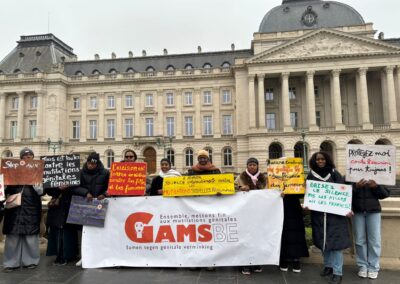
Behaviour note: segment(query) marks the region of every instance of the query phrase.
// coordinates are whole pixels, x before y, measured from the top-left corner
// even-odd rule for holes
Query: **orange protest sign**
[[[44,169],[44,161],[39,160],[35,160],[27,161],[16,159],[1,159],[1,172],[4,176],[4,185],[31,185],[42,184],[43,173]]]
[[[120,162],[113,162],[110,171],[110,176],[108,188],[108,194],[111,195],[138,196],[143,196],[145,193],[146,183],[146,179],[147,163]]]
[[[283,190],[287,194],[304,194],[305,190],[303,159],[301,158],[286,158],[282,159],[276,159],[270,160],[267,170],[268,174],[268,189],[279,189]]]

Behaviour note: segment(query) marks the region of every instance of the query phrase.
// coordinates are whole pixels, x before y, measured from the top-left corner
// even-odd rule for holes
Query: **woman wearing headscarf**
[[[150,194],[151,196],[162,195],[163,186],[163,182],[164,178],[181,176],[181,174],[177,171],[171,168],[171,163],[168,159],[164,158],[160,160],[160,170],[159,175],[155,177],[152,181],[150,189]]]

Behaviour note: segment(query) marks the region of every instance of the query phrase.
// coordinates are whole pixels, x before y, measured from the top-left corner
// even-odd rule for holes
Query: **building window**
[[[131,95],[126,95],[125,98],[125,107],[128,108],[132,108],[133,106],[133,96]]]
[[[146,131],[146,136],[154,136],[154,125],[153,118],[147,118],[145,119]]]
[[[29,123],[29,138],[34,139],[32,138],[36,138],[37,121],[35,120],[30,120]]]
[[[229,90],[223,90],[223,98],[222,103],[225,104],[230,104],[232,101],[231,95],[231,91]]]
[[[151,66],[150,66],[146,68],[146,72],[154,72],[155,70],[155,68]]]
[[[173,93],[167,93],[166,96],[166,105],[169,106],[173,106],[174,104],[174,97]]]
[[[278,144],[276,143],[272,143],[269,147],[269,159],[278,159],[282,157],[282,147]]]
[[[17,128],[18,124],[17,121],[11,121],[10,126],[10,137],[11,139],[15,139],[17,136]]]
[[[342,108],[341,115],[342,124],[345,124],[345,110],[343,109]]]
[[[233,165],[232,156],[232,149],[230,148],[225,148],[223,151],[223,165],[226,166],[231,166]]]
[[[295,100],[296,98],[296,88],[294,87],[289,87],[289,99],[291,100]]]
[[[187,105],[193,105],[193,96],[192,92],[185,92],[184,95],[184,104]]]
[[[208,147],[203,149],[208,152],[209,156],[209,159],[212,164],[213,160],[213,150],[210,148]]]
[[[203,104],[208,105],[212,104],[212,96],[211,91],[204,91],[203,94]]]
[[[97,97],[93,96],[92,97],[91,96],[89,100],[90,108],[91,109],[97,109]]]
[[[222,64],[222,68],[229,68],[231,66],[229,62],[225,62]]]
[[[193,117],[191,116],[185,116],[184,119],[185,136],[193,136]]]
[[[126,138],[130,138],[133,137],[133,127],[134,127],[133,123],[133,119],[129,118],[131,119],[125,119],[124,124],[125,122],[125,136]]]
[[[13,157],[13,153],[9,150],[6,150],[2,153],[1,158],[11,158]]]
[[[175,118],[173,117],[167,117],[166,120],[167,126],[166,124],[167,130],[167,136],[170,137],[174,136],[175,134],[174,130],[175,122]]]
[[[78,97],[74,97],[73,100],[73,109],[75,110],[79,110],[80,108],[80,98]]]
[[[276,118],[275,113],[267,113],[266,116],[266,125],[267,129],[276,129]]]
[[[205,63],[203,66],[204,69],[208,69],[212,68],[212,65],[209,63]]]
[[[146,94],[145,99],[145,106],[148,107],[153,107],[153,94]]]
[[[222,119],[223,123],[223,134],[226,135],[231,135],[233,134],[232,123],[232,115],[223,115]]]
[[[298,126],[298,113],[296,112],[291,112],[290,115],[291,126],[294,128],[297,128]]]
[[[72,138],[75,139],[79,139],[80,137],[80,121],[72,121],[72,128],[73,126],[72,133]]]
[[[107,138],[114,138],[115,136],[115,120],[113,119],[108,119],[107,122]]]
[[[316,111],[316,123],[319,128],[321,125],[321,112],[320,111]]]
[[[212,116],[204,116],[203,119],[203,135],[212,135],[213,133]]]
[[[17,110],[19,106],[19,98],[17,97],[12,97],[12,108],[13,110]]]
[[[186,64],[184,68],[184,69],[189,70],[193,69],[194,67],[190,64]]]
[[[111,150],[110,150],[106,152],[107,168],[111,168],[112,163],[114,162],[115,156],[113,151]]]
[[[193,166],[193,150],[191,149],[186,149],[185,152],[185,165],[186,167],[190,167]]]
[[[273,88],[267,88],[265,94],[265,100],[268,101],[273,101],[274,99],[274,92]]]
[[[175,154],[174,150],[170,149],[168,149],[166,153],[167,157],[167,159],[171,162],[171,166],[174,167],[175,165]]]
[[[97,120],[89,120],[89,138],[92,139],[97,139]]]
[[[113,96],[108,96],[107,99],[107,108],[115,108],[115,97]]]
[[[318,86],[314,86],[314,95],[316,99],[319,99],[319,90]]]
[[[30,108],[33,109],[37,109],[38,101],[38,97],[36,96],[31,96],[30,101]]]

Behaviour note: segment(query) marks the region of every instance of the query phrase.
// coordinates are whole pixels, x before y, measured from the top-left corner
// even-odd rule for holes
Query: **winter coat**
[[[151,183],[150,192],[150,196],[155,196],[159,195],[158,192],[158,190],[163,188],[163,177],[159,176],[155,176],[157,177],[154,177]]]
[[[323,251],[340,250],[346,249],[351,246],[349,231],[349,226],[347,218],[344,216],[333,214],[315,211],[311,211],[311,217],[313,240],[314,245]],[[330,178],[326,182],[337,183],[344,184],[344,178],[336,170],[332,170]],[[307,180],[312,180],[321,181],[310,172],[308,175]],[[326,233],[324,230],[324,225],[326,225]]]
[[[82,193],[87,189],[87,193],[91,193],[95,198],[101,195],[105,195],[108,187],[109,177],[109,170],[105,169],[103,164],[99,161],[97,167],[93,170],[89,170],[87,167],[87,163],[85,163],[81,171],[80,186],[76,190]]]
[[[21,201],[21,206],[20,206],[5,210],[3,230],[3,234],[8,235],[32,235],[39,234],[40,230],[41,210],[41,198],[35,190],[32,185],[19,185],[15,186],[6,186],[5,191],[6,196],[18,193],[23,191]]]
[[[378,185],[376,189],[372,189],[367,185],[361,188],[357,189],[355,183],[352,185],[353,189],[352,208],[355,213],[377,213],[381,212],[381,206],[379,200],[387,198],[390,194],[390,190],[384,186]]]
[[[240,190],[241,187],[245,185],[249,186],[250,190],[259,189],[265,189],[267,185],[267,178],[261,172],[260,174],[257,182],[255,186],[251,179],[246,172],[247,171],[243,171],[235,180],[235,188],[236,190]]]

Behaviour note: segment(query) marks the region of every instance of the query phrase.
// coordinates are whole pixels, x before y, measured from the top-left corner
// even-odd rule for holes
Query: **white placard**
[[[163,198],[159,196],[155,197],[125,197],[110,199],[109,205],[104,228],[84,227],[82,245],[82,259],[84,268],[94,268],[119,266],[142,267],[198,267],[279,264],[280,249],[283,224],[283,203],[279,191],[271,190],[259,190],[248,192],[241,192],[231,196]]]
[[[5,199],[4,183],[4,181],[3,174],[0,174],[0,201],[4,201]]]
[[[346,181],[357,182],[362,179],[369,180],[375,180],[377,184],[388,185],[395,185],[396,181],[396,147],[391,145],[372,145],[352,144],[348,144],[346,150]]]
[[[352,194],[352,186],[350,185],[341,184],[307,180],[306,183],[306,191],[304,199],[304,207],[307,207],[311,210],[330,213],[344,216],[351,212]]]

